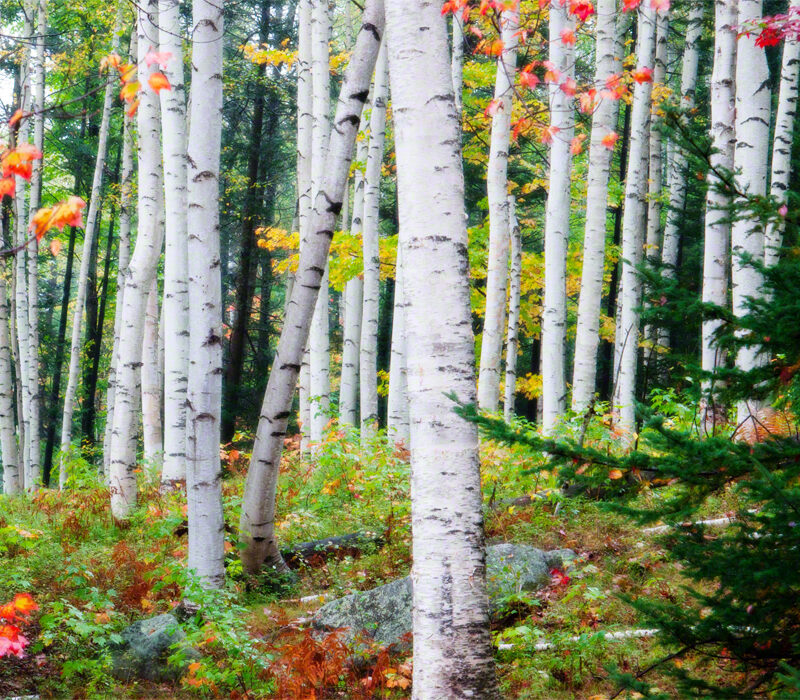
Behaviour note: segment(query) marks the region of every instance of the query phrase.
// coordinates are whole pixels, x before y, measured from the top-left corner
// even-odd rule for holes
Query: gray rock
[[[124,641],[112,650],[112,675],[119,680],[129,681],[137,678],[157,682],[175,682],[184,674],[186,665],[200,656],[196,650],[187,646],[183,649],[185,660],[182,666],[169,665],[167,659],[174,652],[173,645],[180,644],[185,638],[185,634],[179,625],[178,619],[170,614],[164,614],[149,619],[138,621],[121,632]]]
[[[393,644],[400,648],[408,647],[405,637],[412,631],[412,585],[409,577],[405,577],[368,591],[356,593],[330,602],[321,607],[313,617],[312,624],[319,631],[347,628],[346,639],[351,643],[362,633],[365,638],[386,646]],[[576,555],[570,550],[558,550],[546,552],[530,546],[505,543],[488,546],[487,551],[487,582],[493,613],[497,610],[503,598],[541,589],[550,582],[550,570],[556,567],[561,568]]]

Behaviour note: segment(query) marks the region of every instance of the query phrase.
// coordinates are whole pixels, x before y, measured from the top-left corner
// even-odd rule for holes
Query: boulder
[[[351,643],[360,635],[383,646],[394,645],[401,648],[408,645],[407,640],[412,630],[412,586],[410,577],[405,577],[368,591],[356,593],[330,602],[321,607],[313,617],[312,625],[319,631],[347,628],[346,639]],[[487,584],[493,613],[503,598],[541,589],[550,582],[550,569],[562,568],[576,555],[570,550],[557,550],[546,552],[531,546],[503,543],[487,547]]]
[[[201,656],[196,650],[188,646],[183,649],[185,659],[182,667],[168,664],[167,659],[174,652],[173,645],[180,645],[186,637],[179,625],[178,619],[172,614],[164,614],[136,622],[121,632],[123,642],[112,649],[112,675],[119,680],[126,681],[141,679],[157,682],[176,682],[185,672],[185,668],[191,660],[195,660]]]

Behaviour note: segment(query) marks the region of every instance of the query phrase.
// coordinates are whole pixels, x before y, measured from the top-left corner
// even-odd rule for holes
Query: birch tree
[[[731,226],[729,216],[731,198],[722,179],[724,175],[733,173],[735,137],[735,71],[737,44],[736,28],[738,0],[715,0],[714,60],[710,84],[711,102],[710,132],[712,144],[709,166],[704,233],[704,249],[702,297],[705,302],[727,307],[729,251]],[[721,322],[714,320],[703,321],[701,358],[703,371],[714,372],[723,360],[714,341],[714,335]]]
[[[408,402],[406,301],[404,278],[406,274],[403,263],[402,249],[398,247],[395,271],[394,302],[393,311],[387,416],[387,432],[392,439],[408,444],[410,433]]]
[[[223,95],[223,17],[224,3],[213,0],[193,0],[191,108],[188,148],[188,267],[189,279],[188,290],[190,313],[187,430],[187,490],[189,537],[188,568],[196,574],[205,587],[218,588],[224,584],[224,523],[221,486],[222,473],[219,453],[222,387],[222,301],[220,261],[219,188]]]
[[[634,85],[630,145],[625,190],[625,205],[622,229],[622,259],[620,323],[617,345],[620,349],[615,407],[619,414],[620,427],[632,434],[635,426],[635,398],[640,321],[638,308],[641,300],[641,284],[637,268],[642,259],[645,232],[646,158],[648,142],[647,122],[651,104],[652,82],[646,81]],[[655,41],[655,13],[649,3],[643,3],[639,8],[637,31],[638,35],[637,52],[637,72],[650,67],[654,59]]]
[[[162,67],[172,89],[159,92],[163,135],[163,153],[165,217],[165,240],[163,310],[164,320],[164,449],[161,479],[163,485],[170,486],[186,478],[186,407],[188,372],[188,291],[187,186],[186,108],[182,43],[180,20],[180,3],[176,0],[159,0],[159,45],[164,63]]]
[[[587,180],[586,211],[581,282],[577,317],[572,395],[572,409],[580,414],[588,409],[595,391],[599,340],[599,328],[604,269],[609,177],[613,148],[609,149],[603,140],[614,133],[617,114],[616,103],[610,99],[602,99],[593,111],[592,119]],[[597,0],[595,89],[600,89],[611,75],[615,74],[616,33],[615,20],[616,0]]]
[[[369,139],[364,182],[363,215],[363,308],[361,322],[360,357],[359,362],[361,427],[362,439],[366,439],[375,433],[378,419],[377,365],[380,289],[379,228],[381,174],[385,140],[386,106],[388,95],[388,68],[386,50],[382,47],[377,59],[373,89],[373,101],[369,125]]]
[[[162,184],[159,107],[157,94],[148,87],[149,75],[157,70],[157,65],[147,66],[148,41],[157,34],[158,12],[157,0],[149,0],[137,8],[138,62],[138,79],[141,86],[138,109],[136,114],[138,138],[137,238],[125,278],[114,401],[113,421],[110,450],[109,478],[112,514],[119,519],[127,519],[136,502],[137,492],[136,476],[137,418],[140,396],[140,373],[145,307],[162,248],[162,235],[159,191]]]
[[[456,107],[460,119],[463,108],[463,73],[464,51],[464,22],[462,12],[454,12],[452,18],[452,44],[451,71]]]
[[[490,642],[477,428],[454,413],[446,393],[453,392],[462,402],[475,402],[474,343],[471,326],[464,191],[460,143],[461,128],[453,94],[446,26],[438,5],[422,0],[390,0],[387,6],[387,29],[397,156],[401,247],[405,272],[408,378],[411,424],[411,480],[413,551],[413,604],[414,662],[412,696],[416,700],[458,697],[499,698],[495,677],[493,651]]]
[[[521,232],[515,209],[515,199],[513,195],[509,195],[510,266],[509,273],[509,305],[506,346],[506,361],[504,395],[504,417],[508,422],[513,414],[516,391],[517,369],[517,357],[519,349],[519,328],[521,285],[522,249]]]
[[[482,338],[478,390],[478,404],[481,409],[493,412],[497,410],[500,390],[501,362],[505,324],[509,245],[508,161],[510,146],[510,129],[518,44],[519,8],[510,8],[500,13],[501,40],[503,48],[497,62],[494,98],[491,104],[493,110],[490,149],[487,174],[487,188],[489,211],[489,242],[486,285],[486,303]]]
[[[141,384],[142,396],[142,423],[144,458],[147,465],[160,471],[163,457],[163,435],[161,413],[163,394],[163,381],[159,365],[159,309],[157,280],[153,278],[146,303],[142,350]]]
[[[362,22],[341,89],[325,165],[323,185],[315,197],[307,244],[301,256],[275,357],[265,393],[245,486],[240,524],[243,545],[241,556],[245,570],[255,573],[266,563],[279,569],[285,568],[275,537],[275,501],[281,454],[295,387],[329,250],[337,215],[341,211],[346,182],[348,178],[360,116],[367,98],[384,27],[384,0],[368,0],[362,18]]]
[[[2,457],[3,475],[3,493],[11,495],[18,494],[22,488],[22,476],[20,468],[19,455],[15,432],[15,417],[13,401],[13,386],[11,340],[8,323],[9,319],[5,274],[0,274],[0,457]]]
[[[646,251],[648,256],[657,255],[660,250],[661,236],[661,196],[663,172],[662,159],[663,144],[660,127],[661,119],[654,109],[650,119],[649,162],[647,205],[647,220]],[[669,28],[669,15],[665,12],[656,14],[656,39],[653,72],[653,85],[662,87],[666,81],[667,51]]]
[[[567,5],[553,3],[550,8],[549,31],[551,39],[549,43],[549,60],[561,74],[561,80],[549,83],[550,111],[550,128],[553,133],[549,158],[550,168],[548,193],[545,217],[545,273],[541,339],[542,351],[542,429],[545,434],[550,434],[564,411],[566,395],[565,363],[566,345],[566,263],[569,234],[571,191],[571,156],[570,149],[574,126],[572,99],[562,88],[563,82],[571,78],[573,71],[573,52],[570,46],[561,40],[561,32],[572,28]]]

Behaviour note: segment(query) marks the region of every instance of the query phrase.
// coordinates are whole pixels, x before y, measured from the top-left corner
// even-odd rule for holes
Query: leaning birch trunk
[[[551,111],[550,127],[559,131],[553,135],[550,150],[550,175],[545,217],[545,265],[541,339],[542,375],[542,429],[545,435],[551,434],[564,412],[566,396],[566,383],[565,370],[567,306],[566,289],[566,262],[568,249],[571,197],[571,159],[570,148],[574,127],[573,100],[555,83],[550,83],[549,88]],[[550,8],[550,26],[549,59],[562,74],[564,80],[571,76],[574,69],[574,51],[560,40],[561,31],[572,27],[567,8],[553,3]]]
[[[120,211],[118,239],[118,268],[116,282],[116,305],[114,319],[114,332],[109,370],[106,400],[106,421],[103,446],[103,471],[107,479],[110,473],[111,439],[112,434],[117,372],[119,364],[119,346],[124,306],[124,289],[130,257],[132,192],[133,172],[133,151],[134,151],[132,118],[126,114],[124,118],[121,166],[120,197]],[[135,54],[136,38],[136,31],[131,38],[131,55]]]
[[[451,73],[456,107],[460,120],[463,108],[463,74],[464,52],[464,23],[462,11],[455,11],[452,17],[452,42]]]
[[[165,204],[165,241],[163,306],[164,328],[164,445],[161,483],[167,489],[186,479],[186,398],[188,375],[188,286],[186,109],[183,58],[180,19],[180,3],[176,0],[159,0],[159,36],[160,52],[172,55],[167,60],[164,70],[172,89],[160,91]]]
[[[73,417],[78,385],[82,344],[83,319],[87,297],[89,272],[91,264],[91,253],[99,223],[101,205],[103,181],[107,158],[109,129],[112,106],[117,88],[116,82],[110,79],[105,89],[98,141],[97,152],[88,212],[84,229],[84,240],[73,317],[71,337],[68,375],[64,398],[64,406],[62,416],[59,467],[59,488],[64,489],[67,479],[67,468],[72,441]],[[115,25],[113,50],[118,48],[117,30]],[[121,24],[121,10],[117,17],[116,25]]]
[[[29,396],[28,407],[29,415],[28,446],[28,473],[25,479],[25,488],[30,491],[38,489],[41,480],[40,439],[40,418],[41,396],[39,380],[38,265],[38,240],[35,236],[27,246],[28,328],[27,392]],[[34,114],[34,146],[41,152],[44,147],[44,114],[45,76],[44,62],[47,10],[47,0],[39,0],[31,79],[31,110]],[[44,158],[34,161],[30,188],[29,213],[31,220],[41,205]]]
[[[491,412],[497,411],[500,393],[501,363],[505,325],[509,246],[508,162],[510,146],[512,108],[518,44],[519,9],[509,9],[500,13],[502,51],[497,62],[490,147],[487,175],[487,189],[489,212],[489,240],[485,314],[482,336],[478,388],[478,406],[483,410]],[[555,6],[550,13],[556,14]]]
[[[331,24],[328,0],[312,0],[311,45],[311,66],[313,93],[313,113],[311,176],[313,202],[320,190],[324,177],[325,160],[330,136],[330,48]],[[327,422],[330,397],[330,376],[328,275],[326,262],[321,283],[321,291],[317,299],[309,343],[310,385],[310,426],[309,435],[312,443],[319,444],[322,440]]]
[[[635,425],[635,400],[640,319],[638,310],[641,299],[641,284],[637,268],[642,259],[645,230],[646,161],[645,157],[648,141],[647,122],[651,105],[652,83],[646,82],[634,86],[629,157],[626,177],[625,202],[622,231],[622,262],[619,337],[616,344],[620,348],[615,408],[619,413],[619,424],[631,440]],[[643,3],[639,9],[637,57],[637,70],[652,65],[655,46],[655,14],[649,3]]]
[[[668,184],[669,198],[662,247],[661,262],[666,266],[663,274],[667,277],[674,277],[678,260],[681,223],[683,219],[687,187],[687,154],[678,144],[674,144],[671,162],[669,166],[669,180]],[[687,112],[695,106],[695,92],[697,81],[704,9],[702,5],[695,5],[689,13],[683,53],[680,95],[680,108]],[[670,343],[669,333],[662,329],[659,334],[659,344],[668,348]]]
[[[161,409],[163,394],[163,379],[161,375],[159,363],[159,310],[157,281],[154,276],[146,304],[142,351],[142,365],[141,370],[143,453],[144,459],[148,468],[160,471],[163,457],[163,437],[161,417]]]
[[[714,61],[710,85],[711,99],[710,127],[712,143],[709,165],[704,234],[704,252],[702,297],[704,302],[727,306],[729,253],[731,226],[729,216],[731,197],[723,178],[733,175],[735,135],[735,85],[734,80],[737,44],[737,0],[715,0]],[[702,324],[702,370],[711,373],[722,365],[724,359],[715,340],[715,334],[722,322],[710,319]],[[710,406],[714,404],[713,387],[707,384],[707,401]]]
[[[210,0],[193,0],[191,111],[188,145],[188,209],[189,297],[190,319],[187,430],[187,491],[189,540],[188,567],[206,588],[220,588],[224,583],[224,523],[221,486],[222,475],[219,450],[222,389],[222,303],[220,259],[219,186],[223,96],[223,3]]]
[[[390,438],[407,444],[410,436],[407,371],[407,351],[406,300],[404,288],[406,274],[403,263],[402,248],[398,246],[395,270],[394,302],[393,311],[390,366],[387,408],[387,431]]]
[[[589,408],[595,391],[601,303],[604,271],[609,177],[613,149],[605,146],[602,140],[614,131],[617,115],[616,101],[602,99],[593,112],[589,154],[588,181],[581,284],[577,317],[572,395],[572,410],[581,414]],[[617,48],[615,20],[616,0],[599,0],[597,6],[597,22],[596,61],[594,81],[595,89],[601,90],[609,77],[615,73],[615,53]]]
[[[382,46],[377,59],[373,91],[373,102],[369,126],[369,141],[364,182],[363,219],[363,307],[362,311],[359,368],[360,390],[360,406],[362,441],[368,439],[376,433],[378,420],[377,363],[378,341],[378,318],[380,297],[379,223],[381,174],[384,152],[386,116],[386,106],[388,95],[388,67],[386,49]]]
[[[325,180],[315,200],[307,245],[301,257],[266,390],[245,486],[240,524],[243,545],[241,556],[246,571],[256,573],[266,563],[279,569],[285,568],[275,537],[275,501],[281,454],[296,383],[329,250],[337,215],[341,210],[346,181],[348,177],[360,116],[367,97],[384,27],[384,0],[368,0],[357,39],[341,90],[324,170]]]
[[[297,95],[297,189],[300,256],[304,251],[308,238],[313,199],[311,175],[313,116],[313,90],[311,68],[311,24],[312,0],[299,0],[298,7]],[[299,387],[299,415],[302,437],[302,449],[306,450],[311,427],[310,392],[310,353],[306,346],[303,356]]]
[[[522,247],[520,227],[515,212],[515,199],[513,195],[509,195],[509,224],[510,246],[509,291],[509,304],[506,347],[506,360],[504,394],[504,417],[506,421],[510,420],[514,413],[517,373],[517,358],[519,347],[519,329],[521,286]]]
[[[149,50],[148,37],[156,36],[158,17],[157,0],[147,0],[146,4],[138,6],[138,78],[141,86],[137,114],[138,140],[138,187],[137,194],[138,228],[136,242],[125,278],[113,418],[109,480],[112,513],[116,519],[127,519],[136,502],[137,492],[136,474],[137,460],[137,409],[140,397],[140,371],[146,301],[162,249],[162,236],[159,189],[162,185],[158,96],[148,86],[149,75],[157,70],[157,66],[148,67],[144,58]]]
[[[734,169],[737,175],[737,189],[749,197],[762,197],[766,195],[768,167],[771,94],[769,84],[769,74],[764,50],[756,46],[754,36],[743,35],[738,39],[736,66],[736,140],[734,152]],[[732,254],[732,284],[733,312],[737,316],[748,314],[747,301],[749,297],[758,297],[761,293],[762,275],[753,265],[742,260],[742,255],[748,255],[758,262],[764,259],[764,232],[758,215],[741,215],[733,222],[731,232]],[[762,0],[739,0],[738,26],[761,20],[763,7]],[[758,347],[749,346],[739,350],[736,360],[737,369],[747,371],[757,367],[762,361]],[[742,401],[738,407],[738,423],[742,423],[757,412],[758,407],[755,402]],[[746,204],[746,197],[737,197],[738,204]]]
[[[798,97],[798,78],[800,71],[800,41],[795,37],[786,37],[784,42],[778,104],[772,153],[771,170],[770,194],[779,205],[786,205],[791,171],[791,157]],[[767,224],[764,245],[764,263],[768,268],[778,263],[785,230],[785,219],[778,222],[772,221]],[[800,11],[800,0],[792,0],[790,6],[796,11]]]
[[[360,346],[363,306],[363,278],[356,276],[345,284],[345,323],[343,341],[342,371],[340,389],[340,411],[339,418],[341,424],[355,426],[358,420],[358,402],[360,383],[359,369]],[[350,234],[356,237],[361,236],[363,223],[364,179],[362,168],[356,168],[353,181],[353,207]],[[366,160],[367,139],[363,137],[358,141],[356,149],[356,161],[363,164]],[[364,118],[362,113],[359,132],[363,134],[365,127]]]
[[[18,494],[22,488],[18,447],[15,435],[15,416],[13,399],[14,389],[12,370],[11,338],[9,331],[9,318],[5,275],[3,270],[0,274],[0,454],[2,458],[3,474],[3,493],[10,495]]]
[[[411,424],[411,488],[413,543],[413,615],[414,661],[412,696],[415,700],[467,697],[487,699],[499,697],[490,636],[477,432],[475,425],[455,414],[449,392],[467,404],[475,401],[474,339],[472,333],[461,149],[461,127],[452,91],[445,19],[437,5],[426,0],[390,0],[386,9],[397,160],[401,247],[405,272],[408,378]]]

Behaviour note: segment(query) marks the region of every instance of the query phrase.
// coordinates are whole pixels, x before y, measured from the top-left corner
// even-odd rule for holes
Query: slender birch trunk
[[[768,168],[771,93],[769,85],[769,74],[764,50],[755,45],[755,37],[744,34],[738,39],[736,65],[736,104],[734,164],[738,189],[750,197],[766,195]],[[733,310],[735,315],[742,316],[748,313],[747,298],[761,295],[762,274],[742,259],[742,255],[748,255],[759,261],[764,259],[764,232],[758,216],[738,216],[731,228]],[[761,18],[763,13],[763,0],[739,0],[738,26],[746,25]],[[758,347],[746,347],[739,351],[736,360],[737,368],[747,371],[758,366],[762,361]],[[754,402],[741,402],[738,408],[738,422],[742,423],[758,409]],[[739,196],[738,201],[743,204],[746,200]]]
[[[360,354],[359,363],[361,424],[362,441],[375,434],[378,420],[377,365],[380,289],[379,226],[381,173],[384,153],[387,97],[388,99],[388,66],[386,49],[382,46],[377,60],[373,90],[373,102],[370,120],[369,140],[364,181],[363,224],[363,306],[361,322]]]
[[[219,211],[219,187],[223,94],[223,3],[210,0],[193,0],[191,112],[188,146],[188,226],[190,334],[189,341],[187,464],[187,490],[189,533],[188,568],[196,574],[206,588],[220,588],[224,583],[224,523],[221,488],[221,466],[219,453],[222,387],[222,314]]]
[[[464,22],[462,12],[454,12],[452,18],[452,42],[451,73],[456,107],[460,120],[463,109],[463,73],[464,51]]]
[[[163,457],[163,437],[161,417],[161,408],[163,396],[163,378],[160,371],[159,360],[159,310],[157,281],[154,277],[146,303],[142,351],[141,383],[142,397],[142,423],[144,454],[144,459],[148,467],[160,469]]]
[[[148,86],[149,75],[157,70],[156,64],[148,68],[145,57],[149,50],[149,38],[157,35],[158,13],[158,0],[148,0],[137,9],[138,79],[142,88],[139,95],[140,103],[136,114],[138,131],[138,184],[137,195],[138,227],[136,243],[125,278],[111,441],[110,474],[111,507],[115,519],[127,519],[136,502],[137,494],[136,472],[137,462],[137,410],[140,398],[140,373],[145,307],[162,248],[162,219],[159,209],[161,198],[159,191],[162,185],[159,112],[158,97]]]
[[[394,304],[393,313],[388,401],[387,410],[387,429],[390,437],[394,440],[401,441],[407,444],[410,436],[407,369],[407,339],[405,283],[405,271],[403,263],[402,248],[398,246],[395,270]]]
[[[307,245],[300,260],[263,403],[246,482],[240,523],[243,545],[241,556],[246,571],[257,572],[266,563],[279,569],[285,568],[275,537],[275,501],[281,453],[296,383],[329,250],[337,215],[341,211],[344,192],[354,148],[359,119],[366,101],[384,27],[384,0],[367,0],[361,26],[341,90],[324,171],[325,179],[315,199]]]
[[[81,340],[84,312],[86,307],[88,280],[94,242],[98,230],[102,200],[103,178],[107,160],[110,120],[113,101],[116,95],[117,85],[115,81],[109,81],[105,89],[98,139],[97,151],[88,211],[84,231],[84,240],[73,316],[67,384],[64,396],[64,406],[62,416],[59,467],[59,488],[64,489],[67,477],[68,454],[71,448],[74,409],[76,402],[82,344]],[[122,19],[121,5],[115,22],[113,50],[118,48],[118,29]]]
[[[0,275],[0,454],[2,458],[3,476],[3,493],[10,495],[18,494],[22,489],[22,476],[20,468],[19,455],[15,434],[15,417],[13,401],[14,387],[12,372],[12,364],[11,341],[9,330],[9,317],[4,270]]]
[[[111,441],[113,426],[114,410],[119,359],[119,348],[124,307],[124,292],[130,259],[131,229],[132,188],[134,164],[133,159],[134,146],[133,137],[133,122],[131,117],[125,114],[123,126],[122,163],[120,187],[120,216],[118,238],[118,256],[116,286],[116,302],[114,320],[114,332],[106,398],[106,420],[103,445],[103,471],[107,478],[110,474]],[[136,54],[136,32],[132,32],[130,55]]]
[[[771,167],[770,194],[781,205],[787,204],[787,197],[791,172],[791,154],[797,109],[798,93],[798,77],[800,73],[800,41],[795,37],[787,37],[784,42],[778,104],[773,145]],[[785,220],[778,223],[773,221],[767,224],[765,235],[764,252],[764,264],[768,267],[774,266],[779,261],[785,228]],[[800,11],[800,0],[792,0],[790,7]]]
[[[622,234],[622,260],[620,319],[619,336],[616,343],[620,350],[615,408],[619,411],[619,423],[622,428],[632,435],[635,427],[635,399],[640,320],[638,308],[641,300],[641,283],[637,268],[642,259],[645,231],[646,197],[646,160],[648,141],[647,123],[651,104],[652,82],[645,82],[634,86],[629,157],[626,177],[625,200]],[[655,43],[655,14],[648,2],[639,6],[638,26],[637,69],[650,67],[654,59]]]
[[[413,600],[414,665],[412,695],[415,700],[464,697],[499,698],[489,631],[489,611],[485,580],[485,556],[477,434],[475,426],[454,413],[449,391],[467,403],[475,402],[474,342],[471,325],[468,258],[461,151],[461,126],[452,92],[445,18],[437,5],[426,0],[390,0],[387,7],[388,38],[397,154],[401,247],[405,272],[408,378],[411,424],[411,484],[413,544]]]
[[[186,102],[180,15],[180,2],[176,0],[159,0],[159,37],[160,51],[170,55],[163,70],[172,88],[159,93],[163,130],[163,157],[166,229],[165,234],[163,309],[164,323],[164,445],[161,481],[166,488],[186,479],[186,407],[188,372],[188,285]]]
[[[507,422],[514,414],[517,374],[517,357],[519,349],[519,328],[521,285],[522,248],[521,233],[515,210],[515,199],[513,195],[509,195],[510,268],[509,273],[509,306],[506,345],[506,361],[504,391],[504,417]]]
[[[735,72],[737,45],[737,12],[738,0],[715,0],[714,61],[710,84],[711,100],[711,126],[712,148],[708,178],[704,235],[703,301],[727,307],[729,253],[731,225],[729,218],[731,198],[722,181],[722,177],[733,174],[735,137]],[[722,322],[713,320],[702,323],[702,369],[707,372],[713,372],[722,364],[723,359],[713,337]]]
[[[648,203],[647,216],[646,255],[650,257],[658,254],[660,250],[661,228],[661,197],[663,173],[662,157],[663,141],[659,127],[661,120],[657,114],[652,113],[650,121],[648,191],[647,198]],[[666,79],[667,55],[667,49],[669,30],[669,17],[667,13],[658,13],[656,17],[656,35],[655,54],[653,70],[653,86],[663,86]]]
[[[313,107],[313,89],[311,67],[311,26],[312,0],[299,0],[298,5],[297,98],[297,183],[298,215],[300,238],[300,255],[302,256],[307,244],[313,202],[311,165],[312,153]],[[307,449],[311,426],[310,393],[310,351],[306,346],[303,356],[299,387],[299,403],[303,450]]]
[[[545,263],[544,300],[542,314],[542,431],[550,435],[564,412],[566,396],[565,361],[566,351],[566,261],[568,249],[571,198],[571,159],[570,148],[574,127],[574,113],[572,99],[555,83],[550,83],[549,88],[551,108],[550,126],[559,130],[552,138],[550,149],[550,176],[545,218]],[[562,81],[572,76],[574,69],[574,51],[560,40],[561,31],[572,27],[567,5],[561,6],[554,3],[550,8],[549,30],[551,39],[549,43],[549,59],[563,75]]]
[[[330,53],[329,46],[331,31],[330,11],[328,0],[312,0],[311,43],[311,64],[313,99],[312,112],[313,116],[311,174],[313,202],[321,188],[324,177],[325,160],[330,136]],[[327,262],[321,282],[321,290],[317,299],[309,343],[310,361],[310,426],[309,435],[312,442],[317,444],[322,441],[327,422],[330,396],[329,306]]]
[[[345,323],[343,339],[343,348],[342,371],[340,387],[340,423],[347,425],[356,425],[358,420],[358,403],[360,387],[360,369],[359,365],[363,304],[363,278],[356,276],[345,284]],[[353,182],[353,207],[350,231],[353,236],[361,235],[363,226],[364,180],[363,172],[360,167],[355,170]],[[367,153],[367,138],[361,138],[356,147],[356,162],[365,164]],[[362,135],[365,129],[364,114],[362,113],[359,131]]]
[[[590,142],[582,271],[577,320],[572,395],[572,410],[579,413],[585,412],[589,407],[595,392],[599,339],[599,329],[604,270],[608,198],[608,187],[613,150],[603,145],[603,138],[615,131],[617,116],[617,103],[610,99],[602,99],[593,112]],[[616,56],[617,46],[615,20],[616,0],[597,0],[597,32],[594,88],[601,90],[608,78],[616,72]]]
[[[510,146],[512,108],[518,44],[519,9],[508,9],[500,14],[502,53],[498,56],[493,106],[496,110],[493,116],[487,176],[487,188],[489,211],[489,240],[485,314],[482,337],[478,389],[478,404],[481,409],[491,412],[497,411],[500,393],[501,363],[505,325],[509,246],[508,162]],[[551,15],[557,13],[556,8],[551,8]]]

